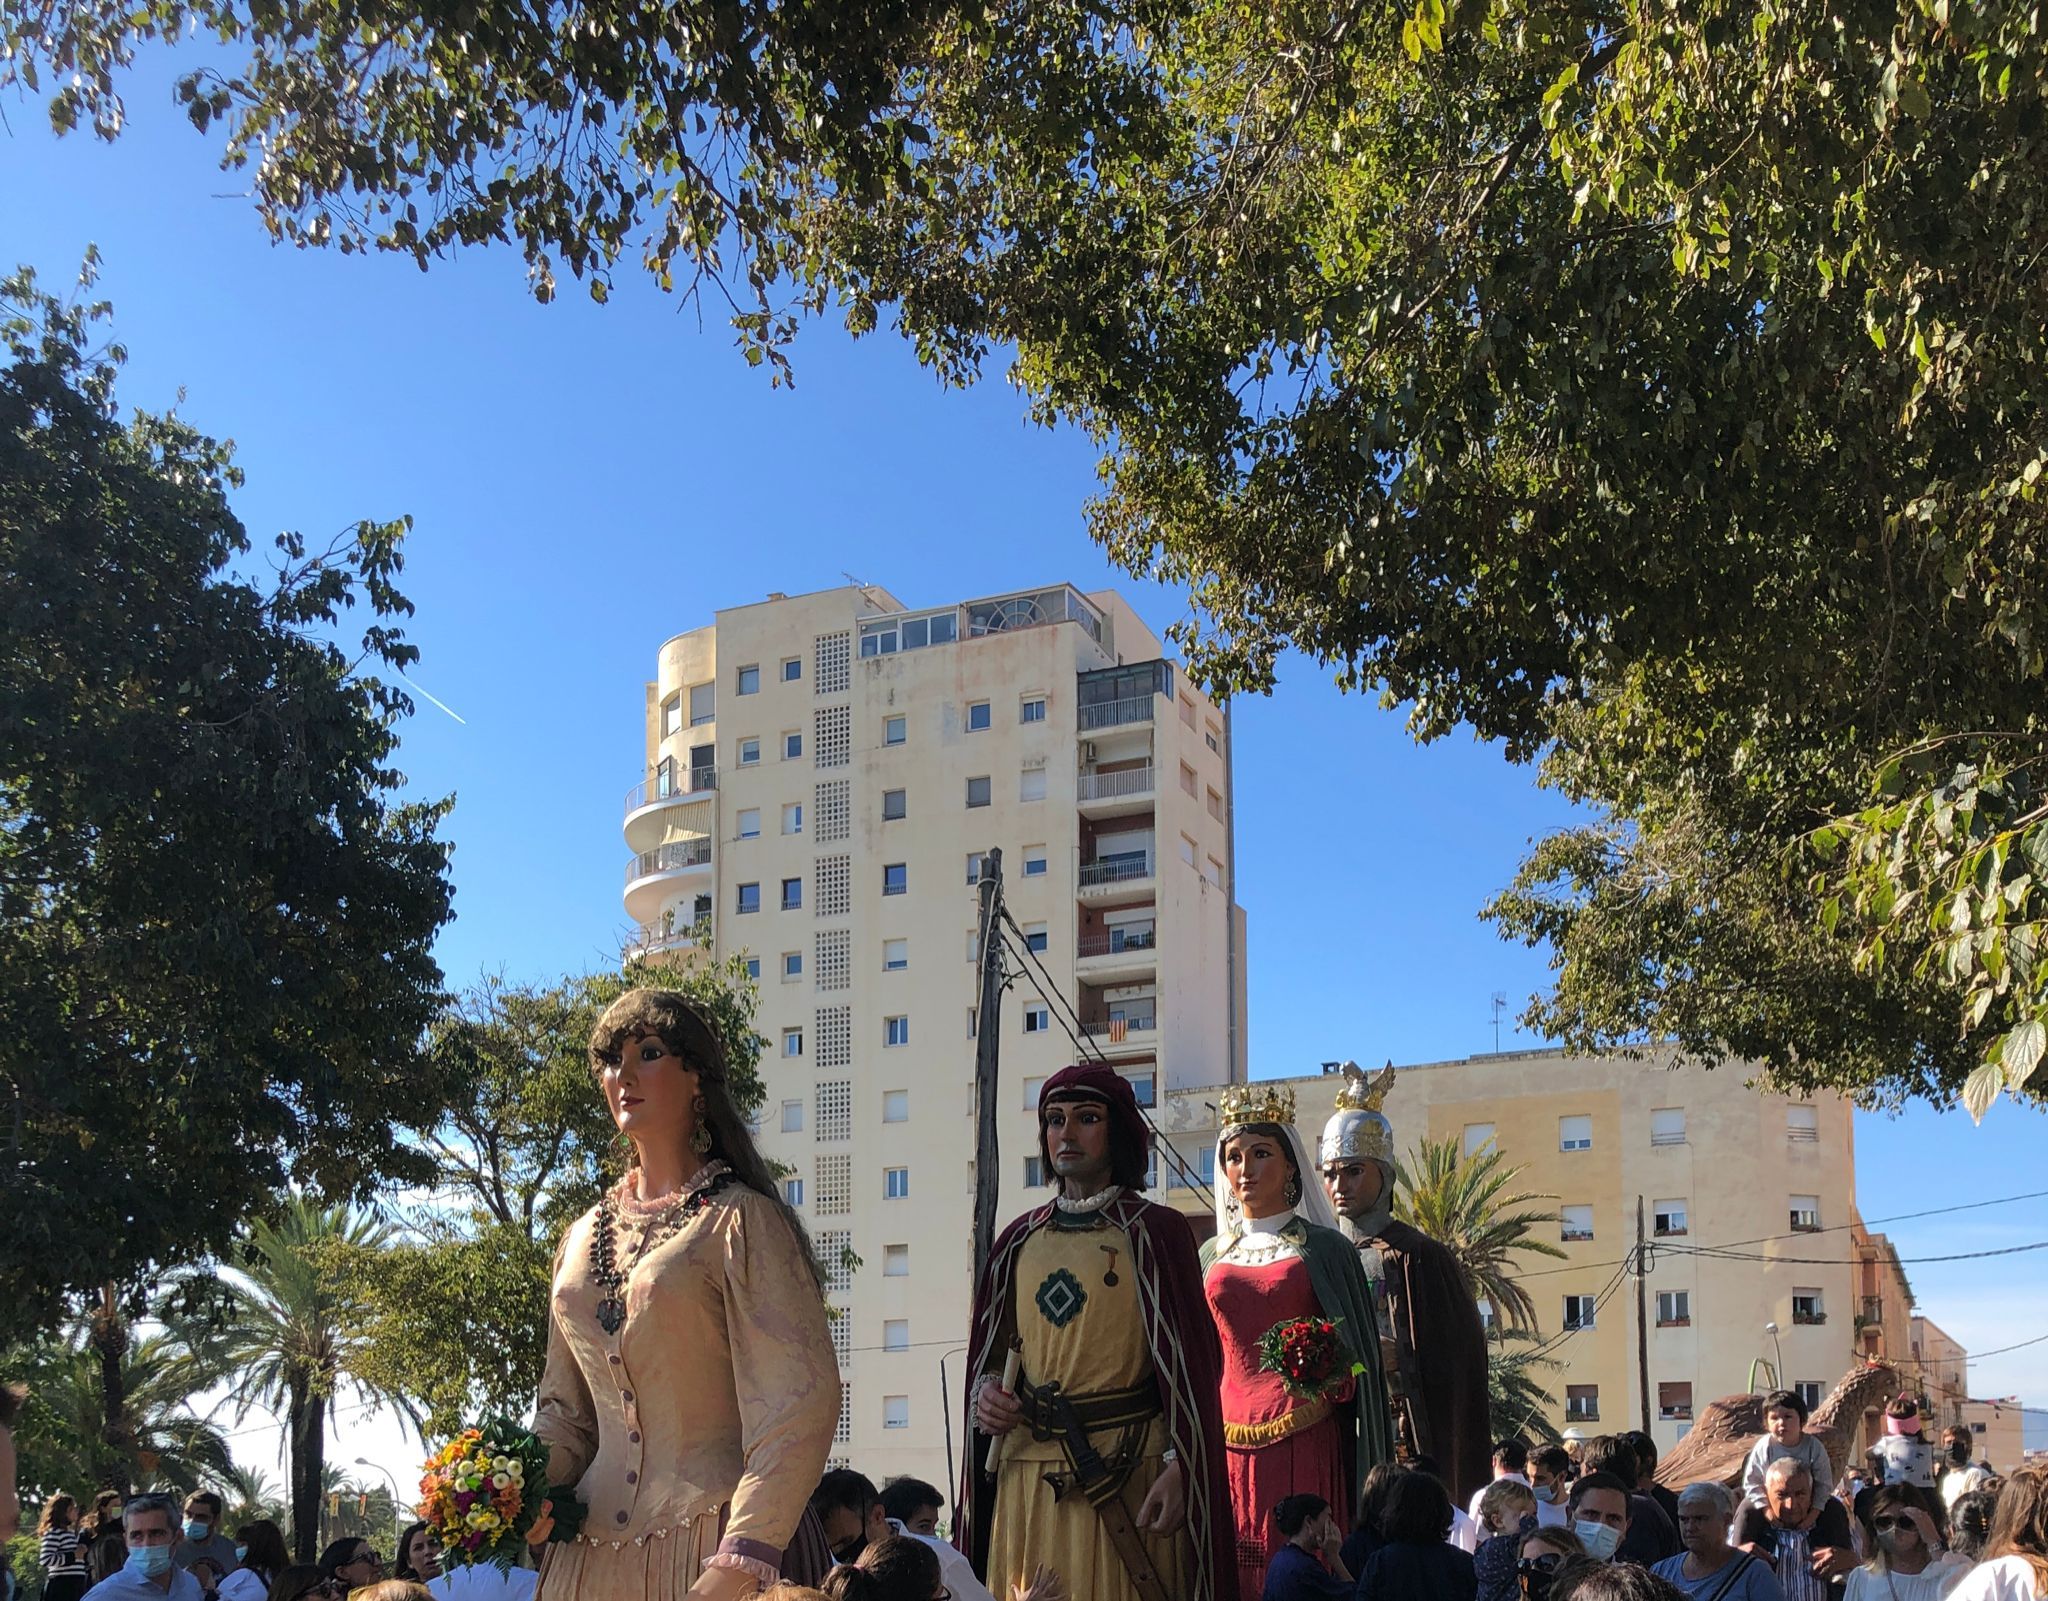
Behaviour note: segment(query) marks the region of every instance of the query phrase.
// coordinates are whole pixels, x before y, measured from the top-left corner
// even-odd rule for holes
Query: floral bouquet
[[[487,1563],[509,1570],[526,1544],[574,1537],[582,1522],[582,1508],[569,1488],[545,1489],[549,1448],[527,1429],[502,1418],[466,1429],[428,1459],[420,1486],[419,1516],[439,1535],[446,1561],[467,1566]]]
[[[1260,1338],[1261,1370],[1277,1374],[1289,1393],[1298,1397],[1339,1397],[1364,1368],[1350,1356],[1337,1332],[1339,1320],[1306,1316],[1277,1323]]]

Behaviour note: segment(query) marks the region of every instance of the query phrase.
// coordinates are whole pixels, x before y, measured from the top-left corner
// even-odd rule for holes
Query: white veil
[[[1339,1224],[1318,1169],[1296,1123],[1290,1122],[1277,1125],[1282,1131],[1300,1173],[1302,1196],[1293,1209],[1306,1222],[1336,1230]],[[1218,1246],[1225,1247],[1243,1231],[1244,1220],[1240,1205],[1226,1178],[1221,1149],[1226,1139],[1250,1124],[1237,1124],[1220,1128],[1216,1144],[1214,1195]]]

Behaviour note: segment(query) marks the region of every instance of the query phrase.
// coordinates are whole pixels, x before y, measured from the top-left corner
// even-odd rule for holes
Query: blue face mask
[[[246,1559],[248,1549],[246,1545],[238,1544],[235,1548],[235,1558],[238,1564],[243,1563]]]
[[[184,1534],[187,1539],[197,1542],[203,1542],[208,1538],[212,1530],[208,1523],[200,1521],[187,1521],[184,1526]]]
[[[153,1579],[163,1576],[171,1568],[171,1551],[168,1545],[129,1548],[126,1564],[127,1569],[143,1578]]]
[[[1622,1532],[1604,1523],[1581,1519],[1574,1521],[1573,1528],[1594,1561],[1607,1562],[1612,1558],[1620,1542]]]

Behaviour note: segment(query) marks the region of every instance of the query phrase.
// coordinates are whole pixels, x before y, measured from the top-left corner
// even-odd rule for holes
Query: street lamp
[[[1779,1343],[1779,1325],[1774,1321],[1769,1321],[1764,1326],[1765,1332],[1772,1337],[1774,1350],[1774,1376],[1780,1388],[1784,1388],[1786,1382],[1784,1376],[1781,1347]]]
[[[388,1469],[359,1456],[354,1461],[354,1465],[366,1467],[383,1475],[391,1484],[394,1522],[394,1547],[391,1570],[395,1573],[405,1554],[396,1548],[404,1527],[398,1480]]]

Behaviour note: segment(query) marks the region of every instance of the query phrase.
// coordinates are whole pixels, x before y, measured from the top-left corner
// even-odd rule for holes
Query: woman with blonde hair
[[[2048,1464],[2028,1464],[2015,1471],[2000,1490],[1981,1564],[1949,1592],[1949,1601],[2044,1601],[2048,1596]]]
[[[840,1412],[840,1387],[818,1272],[801,1224],[783,1201],[733,1099],[726,1053],[705,1013],[684,993],[640,987],[620,996],[595,1024],[589,1060],[613,1122],[634,1152],[630,1171],[567,1231],[555,1260],[548,1349],[533,1430],[551,1449],[548,1483],[575,1485],[586,1512],[581,1534],[546,1547],[537,1601],[611,1601],[630,1596],[736,1601],[777,1580],[825,1464]]]

